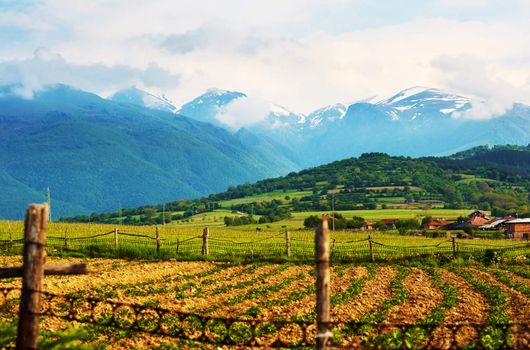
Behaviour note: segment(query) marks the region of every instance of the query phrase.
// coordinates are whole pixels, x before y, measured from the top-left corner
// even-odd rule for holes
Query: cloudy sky
[[[172,1],[118,0],[60,0],[16,1],[0,0],[0,84],[23,82],[25,96],[47,84],[61,82],[106,96],[120,88],[133,85],[164,93],[178,105],[188,101],[211,87],[241,91],[262,100],[273,101],[293,110],[306,113],[320,107],[338,102],[348,103],[376,95],[384,97],[411,86],[429,86],[487,100],[478,113],[486,117],[499,114],[516,102],[530,103],[530,0],[412,0],[408,1],[372,0],[184,0]]]

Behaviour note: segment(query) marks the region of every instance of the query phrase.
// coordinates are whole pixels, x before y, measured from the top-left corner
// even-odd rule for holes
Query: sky
[[[413,86],[433,87],[470,97],[483,102],[464,117],[488,118],[500,115],[516,102],[530,104],[530,0],[412,0],[406,1],[372,0],[180,0],[176,1],[114,0],[24,0],[14,1],[0,0],[0,84],[23,83],[22,95],[30,99],[33,93],[47,84],[65,83],[106,97],[121,88],[133,86],[164,94],[179,106],[211,88],[241,91],[259,101],[272,101],[296,112],[307,113],[329,104],[349,103],[375,96],[386,97]]]

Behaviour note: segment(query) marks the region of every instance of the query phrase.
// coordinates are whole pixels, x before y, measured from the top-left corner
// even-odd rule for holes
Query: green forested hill
[[[115,210],[120,207],[129,207],[186,197],[194,198],[225,189],[230,184],[236,184],[285,173],[293,167],[263,158],[262,154],[249,150],[226,130],[171,113],[103,99],[95,95],[58,84],[38,92],[30,99],[23,99],[6,88],[0,91],[0,218],[22,219],[27,203],[45,201],[47,187],[51,187],[54,218],[73,214]]]
[[[337,210],[415,207],[473,208],[491,210],[498,215],[517,212],[521,216],[529,213],[530,175],[519,170],[530,168],[525,159],[530,155],[530,148],[497,147],[492,149],[486,148],[445,158],[424,158],[394,157],[381,153],[368,153],[356,158],[350,158],[279,177],[231,187],[226,191],[196,200],[165,203],[166,212],[179,212],[177,218],[222,208],[250,214],[262,215],[273,220],[295,211],[330,210],[332,203]],[[157,217],[155,213],[162,210],[162,205],[151,208],[140,207],[123,211],[120,221],[134,216],[137,222],[155,222]],[[119,212],[85,219],[111,221],[120,217]],[[149,215],[144,215],[145,209],[154,211]]]
[[[449,157],[433,158],[425,158],[434,161],[444,168],[459,171],[469,171],[498,180],[502,180],[509,179],[509,181],[514,181],[513,177],[519,176],[523,178],[530,178],[530,145],[526,147],[511,145],[504,145],[491,147],[486,146],[476,147]]]

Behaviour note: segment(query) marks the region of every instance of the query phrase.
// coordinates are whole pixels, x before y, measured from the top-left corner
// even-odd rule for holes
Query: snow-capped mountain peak
[[[166,111],[170,112],[175,113],[177,109],[173,103],[164,95],[150,92],[140,89],[136,87],[130,87],[118,91],[109,98],[115,102],[128,103],[153,109]]]
[[[293,112],[280,105],[271,103],[270,106],[270,116],[274,118],[284,119],[283,120],[283,122],[286,122],[285,118],[292,118],[292,120],[299,124],[304,124],[306,120],[306,116],[304,114]]]
[[[307,121],[310,128],[316,128],[323,123],[328,122],[333,122],[341,119],[345,116],[347,111],[347,107],[340,103],[335,104],[327,106],[319,109],[313,112],[307,116]]]
[[[427,87],[417,86],[416,86],[401,91],[391,97],[378,102],[377,104],[381,104],[386,105],[393,104],[398,102],[426,91],[428,90],[433,91],[438,91],[435,89],[431,89]]]
[[[403,115],[406,119],[413,120],[427,112],[431,113],[436,112],[446,115],[451,115],[455,112],[460,112],[470,108],[470,99],[466,97],[436,89],[417,86],[404,90],[389,98],[378,102],[377,105],[384,106],[392,109],[387,113],[391,119],[394,120],[402,119]]]

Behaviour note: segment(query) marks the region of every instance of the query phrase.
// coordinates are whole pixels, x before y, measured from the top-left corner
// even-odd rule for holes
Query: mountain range
[[[222,122],[218,115],[228,112],[235,102],[250,98],[241,92],[212,89],[178,108],[164,96],[134,88],[124,89],[107,98],[63,85],[48,86],[37,92],[29,99],[17,95],[17,85],[0,87],[0,218],[21,218],[27,203],[44,200],[47,186],[52,190],[52,209],[55,217],[112,210],[184,198],[193,198],[224,190],[228,186],[286,174],[293,171],[373,151],[410,156],[446,155],[484,144],[528,144],[530,140],[530,107],[517,103],[502,116],[483,120],[473,120],[454,117],[471,108],[471,99],[435,89],[412,88],[380,101],[361,101],[349,105],[338,103],[305,115],[271,103],[266,117],[251,123],[236,129]]]
[[[383,152],[393,155],[404,155],[416,157],[434,155],[439,156],[448,155],[481,145],[512,144],[527,145],[530,141],[530,107],[522,104],[515,104],[502,115],[487,119],[471,119],[460,117],[472,107],[472,100],[466,97],[432,88],[414,87],[402,91],[388,98],[377,101],[370,100],[357,102],[349,105],[339,103],[321,108],[307,115],[291,111],[278,105],[271,104],[268,116],[259,122],[245,126],[248,131],[260,137],[265,137],[294,153],[294,160],[302,167],[312,166],[369,152]],[[215,124],[230,129],[227,125],[223,125],[216,117],[238,99],[249,98],[243,93],[219,90],[210,90],[181,107],[179,113],[197,119]]]

